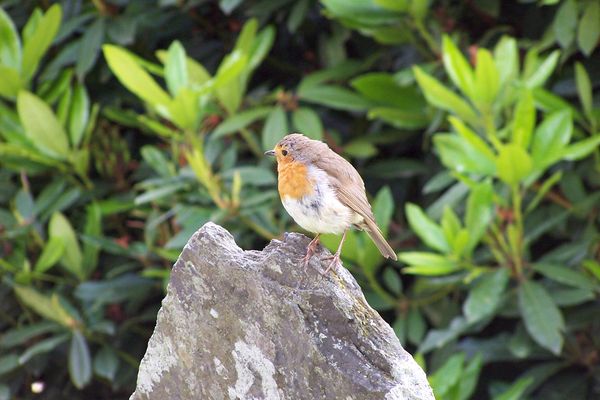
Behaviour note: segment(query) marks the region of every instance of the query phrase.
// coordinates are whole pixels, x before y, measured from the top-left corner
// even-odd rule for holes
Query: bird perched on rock
[[[286,136],[276,144],[275,148],[264,153],[265,155],[277,157],[278,189],[284,207],[299,226],[317,235],[308,245],[307,252],[303,260],[306,268],[318,245],[320,234],[343,234],[338,248],[324,274],[328,272],[334,265],[339,265],[342,246],[348,229],[353,226],[365,231],[373,241],[383,256],[387,258],[397,259],[395,252],[387,242],[377,225],[365,192],[364,182],[354,167],[346,160],[332,150],[323,142],[310,139],[301,134],[295,133]]]

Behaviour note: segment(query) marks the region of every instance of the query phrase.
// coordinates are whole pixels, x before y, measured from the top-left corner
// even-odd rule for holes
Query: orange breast
[[[287,162],[278,162],[278,189],[281,198],[288,196],[292,198],[300,198],[313,193],[313,184],[308,176],[308,170],[306,166],[300,162],[291,161]]]

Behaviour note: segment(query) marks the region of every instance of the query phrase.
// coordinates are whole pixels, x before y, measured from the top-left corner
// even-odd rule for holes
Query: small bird
[[[331,262],[323,274],[327,273],[333,266],[341,265],[340,254],[348,229],[353,226],[365,231],[370,237],[384,257],[398,260],[395,252],[385,239],[376,222],[366,195],[364,183],[360,175],[350,163],[332,150],[323,142],[310,139],[299,133],[293,133],[286,136],[271,150],[264,152],[268,156],[275,156],[277,161],[278,181],[278,189],[283,206],[297,224],[306,230],[317,234],[308,246],[306,254],[303,259],[305,269],[318,246],[320,234],[342,234],[342,238]]]

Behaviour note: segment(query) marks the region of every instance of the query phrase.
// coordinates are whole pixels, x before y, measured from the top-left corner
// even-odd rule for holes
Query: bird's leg
[[[332,260],[329,265],[326,269],[322,274],[322,275],[326,275],[332,268],[334,266],[341,265],[341,263],[340,256],[342,247],[345,240],[346,234],[348,230],[348,227],[344,232],[342,238],[340,242],[337,250],[335,254],[331,257],[333,259]]]
[[[311,259],[315,252],[320,240],[320,234],[317,234],[313,240],[311,241],[307,247],[307,251],[305,256],[302,259],[303,264],[304,266],[305,271]]]

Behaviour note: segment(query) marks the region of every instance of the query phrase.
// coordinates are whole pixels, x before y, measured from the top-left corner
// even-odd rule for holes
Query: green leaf
[[[79,146],[81,142],[89,120],[90,102],[86,88],[82,84],[76,83],[74,87],[70,108],[69,117],[69,132],[71,141],[71,145],[75,148]]]
[[[423,98],[414,86],[401,86],[397,81],[393,75],[387,73],[371,72],[355,78],[351,82],[351,86],[366,98],[383,105],[396,106],[393,108],[400,108],[406,111],[417,112],[426,105]]]
[[[257,34],[255,39],[252,44],[249,57],[248,63],[249,69],[254,70],[264,59],[272,47],[275,39],[275,28],[272,26],[268,26]]]
[[[525,392],[534,380],[531,376],[526,378],[522,378],[518,380],[514,383],[506,390],[501,394],[493,398],[493,400],[521,400]]]
[[[550,76],[554,70],[558,61],[560,54],[560,50],[555,50],[543,61],[531,75],[524,77],[525,86],[530,89],[538,87],[543,86],[546,81]]]
[[[573,124],[571,114],[568,110],[551,113],[538,127],[535,131],[532,146],[532,155],[535,169],[540,171],[561,158],[563,150],[570,140],[573,129]]]
[[[21,91],[18,96],[17,101],[17,108],[20,119],[25,129],[26,134],[36,147],[43,153],[59,159],[66,159],[69,155],[69,147],[67,135],[49,106],[39,98],[30,92],[25,91]]]
[[[180,42],[176,40],[169,46],[165,69],[165,77],[168,89],[172,96],[174,97],[178,94],[180,89],[188,85],[188,68],[186,60],[186,54],[184,49]]]
[[[387,235],[388,230],[390,222],[392,218],[394,211],[395,204],[393,196],[391,191],[388,186],[383,186],[378,192],[373,201],[373,211],[377,225],[378,225],[384,235]]]
[[[480,48],[477,52],[477,63],[475,73],[475,89],[473,93],[473,98],[483,111],[491,106],[498,95],[499,87],[499,73],[492,57],[492,55],[487,49]]]
[[[584,274],[574,269],[553,264],[543,263],[536,263],[533,267],[535,271],[536,271],[548,278],[560,283],[570,286],[591,290],[599,288]]]
[[[474,132],[465,125],[462,121],[455,117],[451,116],[448,119],[451,124],[458,134],[461,137],[468,142],[470,146],[476,150],[479,154],[475,157],[480,158],[482,157],[486,159],[485,163],[490,165],[487,166],[491,169],[495,161],[495,155],[485,141]]]
[[[579,141],[576,143],[569,145],[563,149],[559,158],[571,161],[579,160],[587,156],[600,147],[600,133],[598,133],[593,137],[592,137]]]
[[[342,87],[330,85],[320,85],[307,87],[297,93],[301,100],[329,107],[335,109],[353,111],[362,111],[370,107],[371,103],[355,93]]]
[[[31,340],[38,336],[57,330],[58,326],[54,322],[44,321],[43,322],[35,323],[10,329],[5,331],[0,338],[0,347],[7,349],[10,348],[15,347]]]
[[[585,114],[590,119],[591,119],[593,108],[593,102],[592,85],[589,76],[587,72],[581,63],[577,62],[575,65],[575,77],[578,94],[581,103]]]
[[[454,211],[449,206],[445,206],[444,209],[441,221],[441,226],[447,241],[451,242],[461,229],[462,228],[461,223]]]
[[[83,82],[84,78],[87,73],[95,64],[99,54],[105,35],[105,18],[98,18],[90,26],[86,28],[80,44],[75,69],[78,78],[80,82]]]
[[[19,366],[19,358],[16,353],[13,352],[11,353],[0,356],[0,376],[4,375],[18,368]],[[11,397],[7,396],[3,398],[0,392],[0,398],[8,400]]]
[[[237,113],[227,118],[217,126],[212,135],[211,139],[219,138],[236,132],[247,127],[255,121],[265,117],[273,110],[271,107],[260,107],[251,109]]]
[[[524,213],[528,213],[534,210],[550,189],[553,185],[560,181],[562,176],[562,171],[555,171],[555,173],[545,180],[539,189],[537,189],[537,192],[533,200],[532,199]]]
[[[377,154],[378,150],[372,143],[363,139],[358,139],[352,141],[344,146],[344,153],[345,153],[352,157],[361,158],[367,158],[372,157]]]
[[[119,360],[115,352],[107,346],[103,346],[96,354],[93,361],[93,369],[95,374],[108,380],[113,381],[116,375],[119,365]]]
[[[533,168],[532,159],[524,149],[518,145],[514,144],[510,144],[501,147],[500,150],[497,161],[497,170],[499,178],[509,185],[515,185],[517,184],[529,175]]]
[[[457,400],[465,400],[470,399],[477,385],[479,376],[483,365],[483,356],[479,353],[471,359],[471,360],[463,369],[460,380],[458,383],[458,395]]]
[[[60,26],[62,15],[60,4],[53,4],[37,23],[33,32],[29,35],[24,35],[23,56],[21,75],[24,82],[28,82],[35,72],[41,59],[48,49],[57,33]]]
[[[56,294],[51,297],[45,295],[32,288],[23,286],[15,285],[14,287],[15,293],[19,300],[29,307],[38,314],[43,317],[50,320],[55,321],[66,327],[71,327],[75,324],[75,320],[61,304]]]
[[[450,247],[440,226],[431,220],[423,211],[420,207],[414,204],[407,203],[405,209],[407,219],[412,229],[420,238],[425,244],[432,248],[446,253],[450,251]]]
[[[298,29],[304,20],[309,9],[310,0],[300,0],[295,2],[289,14],[287,21],[287,28],[290,33],[295,33]]]
[[[554,303],[544,287],[533,281],[523,281],[518,290],[519,308],[528,332],[537,343],[557,355],[560,354],[563,343],[562,331],[564,328],[564,321],[561,313]]]
[[[43,273],[49,269],[59,261],[62,256],[64,252],[64,243],[61,238],[57,237],[52,237],[46,244],[42,252],[35,265],[34,270],[36,272]]]
[[[468,322],[475,322],[492,315],[499,305],[509,280],[509,275],[507,269],[501,267],[495,271],[486,273],[477,280],[474,286],[470,291],[466,301],[463,306],[463,312]]]
[[[426,127],[430,121],[429,117],[422,111],[415,112],[411,110],[387,107],[376,107],[370,109],[368,113],[368,119],[381,119],[386,122],[395,127],[406,129],[417,129]]]
[[[574,39],[577,26],[577,17],[578,11],[576,2],[573,0],[565,0],[560,6],[553,22],[552,27],[557,40],[562,48],[566,48],[570,46]]]
[[[430,276],[435,276],[444,275],[458,271],[459,267],[457,263],[449,258],[435,253],[419,252],[403,252],[398,254],[398,258],[410,266],[403,268],[403,272],[406,273],[416,274]]]
[[[492,185],[488,182],[484,182],[476,185],[472,190],[467,202],[467,207],[465,219],[465,223],[469,236],[467,247],[469,256],[486,231],[493,216],[493,196],[494,194]]]
[[[503,36],[495,47],[494,50],[494,61],[497,67],[499,73],[501,85],[502,86],[513,81],[517,77],[519,70],[519,54],[517,44],[514,38],[507,36]]]
[[[170,97],[139,64],[134,56],[126,50],[114,45],[104,45],[103,49],[105,57],[110,68],[122,84],[129,90],[146,102],[154,106],[160,105],[164,106],[168,105],[171,101]]]
[[[22,87],[21,79],[18,72],[15,68],[0,65],[0,75],[3,79],[0,79],[0,96],[10,99],[14,98]]]
[[[19,364],[23,365],[24,364],[36,355],[49,352],[53,350],[68,339],[69,335],[67,334],[60,335],[45,339],[38,342],[32,346],[27,349],[19,358]]]
[[[475,92],[475,79],[473,70],[468,62],[450,38],[445,34],[442,39],[442,59],[446,70],[449,76],[454,83],[467,97],[474,98]]]
[[[220,64],[216,74],[215,75],[215,87],[219,88],[224,86],[234,79],[237,79],[246,67],[248,62],[248,56],[239,50],[235,50],[224,58]]]
[[[533,130],[535,126],[535,116],[536,118],[535,106],[533,96],[530,90],[525,89],[521,93],[520,97],[515,108],[512,127],[512,143],[519,145],[524,149],[528,149],[530,143]]]
[[[90,381],[92,376],[91,359],[88,345],[86,340],[82,333],[78,330],[74,330],[71,340],[68,359],[68,369],[71,380],[77,389],[81,389],[87,385]]]
[[[486,176],[494,175],[496,171],[496,166],[494,162],[495,157],[491,159],[489,154],[482,153],[467,140],[460,136],[448,134],[436,134],[433,139],[435,147],[444,165],[460,173],[466,173],[480,174]]]
[[[438,370],[436,370],[429,378],[430,383],[436,397],[437,398],[445,398],[452,387],[457,384],[462,374],[465,355],[464,353],[453,354]]]
[[[83,281],[85,277],[82,261],[83,261],[80,246],[76,238],[75,232],[68,220],[61,212],[55,212],[50,219],[48,230],[48,234],[50,239],[57,237],[64,243],[64,253],[61,260],[62,265],[70,272]]]
[[[102,218],[100,206],[94,201],[89,204],[86,208],[86,220],[84,230],[84,234],[88,236],[100,236],[102,233]],[[100,248],[97,244],[85,242],[83,248],[83,265],[85,269],[86,276],[89,276],[96,268],[98,264],[98,259]]]
[[[303,134],[311,139],[322,140],[323,136],[323,127],[318,114],[311,109],[306,107],[301,107],[293,111],[292,116],[292,123],[295,131]]]
[[[600,38],[600,24],[597,22],[600,21],[600,4],[596,1],[589,1],[584,11],[578,27],[577,42],[581,50],[586,56],[590,56],[597,45]]]
[[[21,49],[21,45],[18,34],[11,19],[0,6],[0,64],[5,67],[8,67],[18,72],[21,67],[21,60],[22,56]],[[3,78],[7,78],[2,73]]]
[[[424,72],[418,67],[414,67],[413,71],[419,85],[423,91],[426,98],[429,103],[441,109],[454,113],[462,119],[473,125],[478,125],[479,118],[471,106],[461,98],[442,84],[436,79]]]
[[[284,109],[280,106],[275,106],[269,114],[265,122],[262,133],[262,142],[264,150],[268,150],[273,149],[276,144],[286,135],[288,134],[287,117]]]

